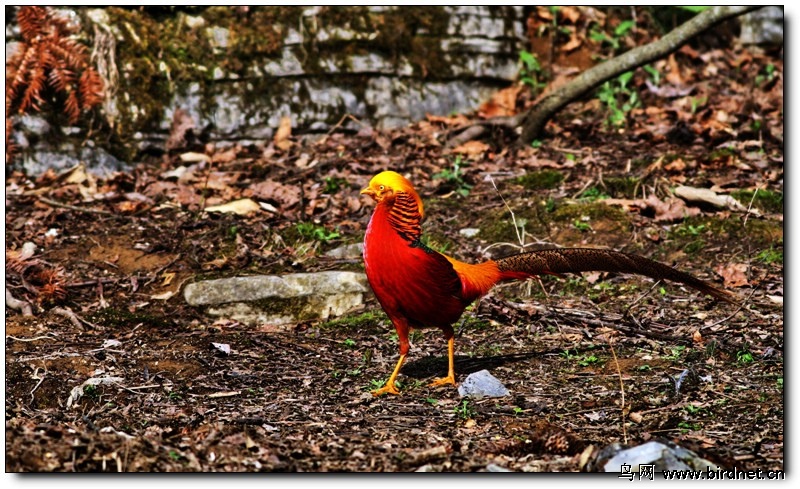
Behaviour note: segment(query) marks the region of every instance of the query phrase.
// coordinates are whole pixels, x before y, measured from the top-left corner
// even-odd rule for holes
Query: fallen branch
[[[6,292],[5,297],[7,306],[15,310],[21,311],[24,316],[33,316],[32,308],[31,304],[26,301],[20,300],[15,298],[6,287]]]
[[[665,57],[674,52],[691,39],[702,32],[724,21],[762,7],[763,5],[753,6],[714,6],[694,17],[671,31],[659,40],[630,50],[616,57],[586,71],[565,85],[549,94],[525,113],[520,139],[521,143],[526,144],[539,138],[547,122],[557,113],[567,105],[581,98],[605,82],[621,74]]]
[[[121,217],[114,213],[107,211],[99,209],[85,208],[63,203],[56,201],[43,197],[39,197],[39,201],[46,204],[51,206],[63,208],[80,212],[92,213],[116,217]]]

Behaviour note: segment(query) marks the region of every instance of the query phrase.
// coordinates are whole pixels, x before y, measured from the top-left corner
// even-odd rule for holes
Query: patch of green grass
[[[581,366],[586,367],[598,364],[602,361],[594,355],[588,354],[582,357],[577,363]]]
[[[604,191],[597,187],[590,187],[584,191],[578,196],[578,200],[582,202],[594,202],[600,200],[609,198],[609,195],[604,192]]]
[[[610,45],[614,51],[618,50],[621,46],[620,42],[635,26],[635,22],[631,20],[624,20],[618,24],[618,25],[610,34],[595,27],[590,30],[589,36],[591,40],[604,44]]]
[[[685,352],[686,347],[682,345],[678,345],[670,348],[670,354],[665,356],[665,359],[672,361],[678,361]]]
[[[683,249],[688,254],[694,254],[699,252],[705,248],[706,243],[703,239],[699,239],[690,242],[685,245]]]
[[[327,242],[340,237],[340,233],[337,231],[332,231],[328,230],[323,226],[308,222],[301,222],[296,225],[296,228],[299,234],[304,238],[322,242]]]
[[[352,339],[348,338],[343,341],[343,345],[349,348],[354,348],[356,345],[356,341],[355,341]]]
[[[633,72],[629,71],[620,75],[614,79],[604,82],[597,91],[597,97],[606,108],[607,112],[606,121],[606,125],[618,128],[626,125],[628,113],[633,109],[641,105],[638,92],[632,89],[628,85],[633,76]]]
[[[731,192],[731,196],[742,204],[743,206],[748,207],[752,201],[754,207],[763,212],[770,213],[784,213],[784,193],[764,189],[760,189],[756,191],[750,190],[739,190]],[[753,197],[755,193],[755,198]]]
[[[682,434],[686,434],[690,431],[696,431],[700,430],[701,426],[700,424],[687,421],[679,421],[678,426],[681,430]]]
[[[758,74],[755,79],[755,84],[758,86],[766,83],[774,79],[777,75],[775,64],[769,63]]]
[[[370,392],[379,389],[383,387],[386,381],[382,379],[371,379],[368,384],[363,387],[363,390],[370,391]],[[396,381],[395,385],[397,388],[398,384]]]
[[[592,230],[591,226],[588,222],[588,217],[585,221],[582,216],[582,218],[581,219],[577,219],[573,221],[573,226],[577,229],[582,232],[587,232]]]
[[[465,398],[453,409],[458,418],[465,420],[474,418],[476,416],[477,412],[471,400],[467,398]]]
[[[548,84],[544,81],[547,77],[543,71],[536,55],[526,50],[519,51],[519,60],[521,65],[519,73],[521,82],[529,86],[534,95],[535,95]]]
[[[568,349],[562,351],[559,355],[563,358],[567,360],[570,360],[576,356],[574,353],[573,353]]]
[[[563,176],[562,173],[554,170],[542,170],[528,173],[516,178],[514,182],[530,190],[539,190],[556,188],[563,180]]]
[[[783,249],[777,249],[770,245],[770,248],[762,250],[755,256],[756,260],[760,261],[768,265],[773,264],[783,264],[784,259],[783,255]]]
[[[97,385],[93,384],[88,384],[84,386],[83,391],[84,395],[88,397],[93,399],[97,399],[99,396],[99,390]]]
[[[453,161],[452,169],[445,169],[440,172],[433,175],[432,179],[442,179],[454,188],[454,191],[463,196],[467,196],[473,186],[464,180],[464,176],[461,170],[463,163],[462,155],[457,155]]]
[[[754,358],[753,353],[749,351],[749,347],[745,346],[736,353],[737,360],[737,364],[742,365],[746,365],[750,364],[754,362]]]
[[[324,330],[337,330],[338,333],[360,333],[365,334],[376,331],[384,330],[388,322],[388,316],[382,311],[377,309],[352,316],[344,316],[321,324],[320,328]]]
[[[653,84],[657,86],[660,84],[662,74],[655,68],[652,65],[648,64],[642,67],[645,72],[647,72]]]
[[[684,237],[695,237],[700,235],[706,231],[706,224],[693,225],[688,223],[683,223],[674,227],[670,230],[670,234],[675,236]]]
[[[431,397],[427,397],[425,400],[425,402],[434,406],[440,402],[436,399]]]
[[[323,193],[328,194],[332,194],[336,193],[343,188],[347,184],[347,180],[343,178],[339,177],[325,177],[323,180],[324,184],[324,188]]]
[[[687,404],[689,405],[684,406],[684,409],[688,414],[693,415],[701,415],[707,413],[707,409],[704,407],[698,406],[691,404]]]
[[[694,216],[685,219],[683,223],[672,228],[668,233],[669,238],[675,239],[675,244],[679,247],[684,246],[687,240],[694,241],[694,237],[701,234],[708,241],[715,244],[729,242],[744,241],[756,248],[761,247],[765,248],[783,240],[783,228],[782,223],[764,219],[749,219],[745,225],[743,220],[732,216],[724,219],[712,216]]]

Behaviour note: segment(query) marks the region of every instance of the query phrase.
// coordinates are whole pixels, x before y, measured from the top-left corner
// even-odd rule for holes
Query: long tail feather
[[[701,292],[730,303],[736,303],[733,295],[691,275],[659,262],[637,255],[602,249],[582,248],[561,248],[528,252],[500,259],[496,261],[503,278],[521,278],[520,275],[527,276],[595,271],[614,272],[643,275],[658,280],[664,279],[684,284]]]

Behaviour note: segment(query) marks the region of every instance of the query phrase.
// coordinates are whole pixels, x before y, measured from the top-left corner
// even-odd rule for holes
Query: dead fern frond
[[[66,299],[67,293],[65,285],[65,278],[63,269],[57,267],[55,268],[43,268],[35,277],[40,284],[39,289],[39,294],[36,300],[41,304],[59,303]]]
[[[6,160],[10,155],[9,137],[12,127],[10,116],[15,112],[21,114],[31,110],[41,110],[46,100],[60,101],[64,113],[71,124],[77,123],[81,113],[101,103],[105,99],[103,80],[89,62],[88,48],[73,37],[77,30],[77,26],[48,7],[24,6],[18,9],[17,14],[22,40],[16,53],[9,57],[6,64]]]

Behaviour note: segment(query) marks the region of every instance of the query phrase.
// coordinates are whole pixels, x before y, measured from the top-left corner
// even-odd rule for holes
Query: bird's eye
[[[381,191],[385,190],[385,186],[384,185],[380,185],[379,188],[380,192]]]

